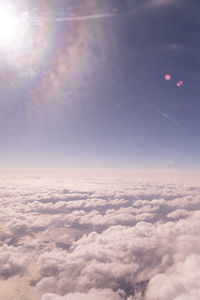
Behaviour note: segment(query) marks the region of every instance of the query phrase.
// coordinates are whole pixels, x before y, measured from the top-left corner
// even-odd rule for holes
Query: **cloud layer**
[[[97,176],[69,176],[69,174],[49,176],[38,174],[21,175],[21,176],[2,175],[0,190],[1,197],[0,266],[0,286],[4,299],[30,299],[55,300],[94,299],[102,300],[106,299],[151,300],[172,300],[199,299],[200,293],[199,285],[200,247],[198,238],[200,227],[200,186],[194,181],[185,183],[182,177],[171,177],[167,178],[156,176],[143,176],[139,173],[132,176],[115,176],[111,175]]]

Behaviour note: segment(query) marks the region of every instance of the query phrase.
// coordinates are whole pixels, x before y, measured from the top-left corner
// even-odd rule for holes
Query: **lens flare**
[[[171,79],[171,75],[170,74],[166,74],[165,76],[165,80],[170,80]]]
[[[21,18],[14,10],[11,6],[7,5],[1,5],[0,8],[0,46],[6,46],[15,47],[19,42],[23,33],[25,28]]]

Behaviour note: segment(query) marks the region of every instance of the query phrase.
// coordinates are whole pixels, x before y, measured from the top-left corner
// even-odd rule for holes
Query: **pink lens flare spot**
[[[165,76],[165,80],[170,80],[171,79],[171,75],[170,74],[166,74]]]
[[[177,84],[178,87],[182,85],[183,83],[183,81],[179,81]]]

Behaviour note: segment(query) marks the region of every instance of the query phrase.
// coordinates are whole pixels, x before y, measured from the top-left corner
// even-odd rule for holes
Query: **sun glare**
[[[5,6],[0,6],[0,45],[9,46],[15,46],[15,43],[18,42],[19,39],[21,35],[22,25],[20,21],[20,18],[18,17],[16,12],[9,6],[7,6],[3,5]]]

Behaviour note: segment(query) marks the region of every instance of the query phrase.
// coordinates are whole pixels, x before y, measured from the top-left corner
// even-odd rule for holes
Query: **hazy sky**
[[[0,163],[5,166],[108,167],[159,168],[200,168],[199,152],[200,148],[200,141],[199,137],[200,125],[199,113],[200,109],[200,93],[199,89],[200,77],[199,68],[200,62],[199,15],[200,5],[199,1],[171,0],[117,0],[76,0],[64,1],[27,1],[16,1],[13,15],[18,19],[14,37],[5,42],[5,35],[1,31],[6,28],[0,18],[0,84],[1,88],[0,101],[0,134],[1,138]],[[166,74],[171,76],[170,80],[165,79]],[[184,83],[177,87],[179,81]]]

